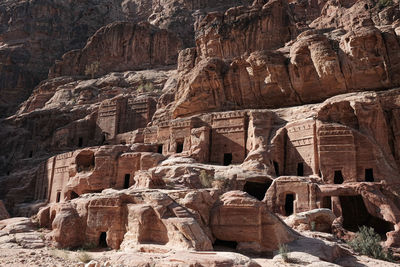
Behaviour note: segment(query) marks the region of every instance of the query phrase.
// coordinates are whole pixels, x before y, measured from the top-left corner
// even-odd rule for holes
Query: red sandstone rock
[[[88,41],[85,47],[79,51],[71,51],[64,55],[61,62],[57,62],[55,66],[50,70],[49,77],[65,76],[88,75],[88,69],[92,66],[96,66],[91,73],[96,77],[111,72],[117,72],[161,66],[172,65],[176,64],[178,52],[182,47],[181,41],[172,33],[165,30],[161,30],[147,23],[141,23],[137,24],[122,22],[117,22],[104,27],[97,31]],[[126,45],[120,46],[121,42]]]
[[[262,252],[276,250],[280,244],[289,242],[297,238],[297,235],[289,228],[277,217],[268,211],[262,203],[243,192],[233,191],[225,194],[221,197],[221,202],[216,204],[212,212],[210,224],[213,235],[218,239],[228,241],[234,241],[238,243],[237,249],[245,251],[248,250]]]
[[[8,219],[10,217],[2,201],[0,199],[0,220]]]

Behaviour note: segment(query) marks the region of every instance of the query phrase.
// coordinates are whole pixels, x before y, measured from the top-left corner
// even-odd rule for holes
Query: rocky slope
[[[368,265],[386,264],[356,255],[342,241],[352,239],[360,226],[372,227],[383,239],[382,245],[400,256],[400,123],[399,119],[400,101],[400,10],[397,2],[364,0],[354,1],[293,1],[281,0],[231,1],[148,0],[72,1],[6,1],[0,4],[0,54],[2,64],[0,70],[0,218],[34,215],[34,219],[8,219],[0,222],[0,245],[2,249],[48,247],[70,248],[91,247],[123,251],[119,254],[108,253],[97,261],[115,264],[159,264],[187,261],[193,265],[262,266],[285,264],[276,254],[280,245],[287,243],[299,265],[353,266],[357,260]],[[8,258],[0,264],[12,265],[16,262]],[[230,250],[234,253],[194,251]],[[236,253],[250,253],[250,258]],[[45,248],[40,253],[48,256]]]

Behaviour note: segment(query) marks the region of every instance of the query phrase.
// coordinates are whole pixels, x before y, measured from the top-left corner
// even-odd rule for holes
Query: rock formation
[[[277,265],[285,256],[271,258],[284,243],[300,258],[311,264],[354,264],[358,258],[340,240],[351,240],[361,225],[371,227],[381,236],[385,248],[400,256],[400,112],[400,26],[399,2],[366,0],[354,1],[295,1],[279,0],[231,1],[148,0],[68,1],[46,1],[6,1],[0,5],[0,118],[0,220],[0,249],[46,247],[71,248],[92,247],[122,251],[121,257],[109,257],[122,265],[131,261],[139,265],[181,262],[206,265],[218,264],[256,266],[266,264]],[[235,253],[255,253],[265,258],[256,261]],[[148,253],[140,259],[135,253]],[[215,252],[211,250],[230,251],[234,253]],[[133,255],[122,254],[133,250]]]

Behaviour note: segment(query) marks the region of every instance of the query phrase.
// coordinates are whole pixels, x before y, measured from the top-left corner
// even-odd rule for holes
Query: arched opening
[[[183,141],[177,141],[176,144],[176,153],[181,153],[183,152],[183,148],[184,146]]]
[[[61,193],[62,192],[58,191],[56,197],[56,201],[57,203],[60,202],[61,198]]]
[[[95,162],[94,152],[93,152],[89,150],[85,150],[87,151],[82,151],[77,155],[76,159],[77,171],[79,172],[86,171],[90,171],[94,168]]]
[[[157,149],[157,153],[162,154],[163,154],[163,145],[161,144],[159,144]]]
[[[365,226],[374,228],[375,232],[379,234],[383,240],[386,240],[386,233],[394,230],[393,224],[372,215],[368,213],[368,211],[365,206],[362,196],[359,195],[355,196],[341,196],[339,197],[342,210],[343,222],[343,227],[348,230],[353,232],[357,232],[360,226]]]
[[[263,183],[253,182],[246,182],[244,186],[243,191],[247,192],[247,193],[261,201],[262,200],[264,199],[266,193],[272,182]]]
[[[83,145],[83,138],[81,137],[79,137],[78,142],[78,147],[82,147]]]
[[[71,194],[71,200],[79,197],[79,196],[76,192],[72,191]]]
[[[99,243],[98,244],[100,248],[106,248],[108,247],[107,242],[107,233],[105,232],[101,232],[99,239]]]
[[[298,163],[297,168],[297,176],[304,176],[304,165],[301,161],[301,163]]]
[[[277,177],[280,176],[279,169],[279,164],[275,161],[273,161],[273,165],[274,167],[275,173]]]
[[[228,166],[232,163],[233,157],[232,158],[232,153],[225,153],[224,155],[223,164],[224,166]]]
[[[124,187],[125,189],[129,188],[130,184],[130,174],[125,174],[124,183]]]
[[[295,198],[294,194],[286,194],[285,201],[285,215],[288,216],[289,216],[294,213],[294,202]]]
[[[344,181],[343,174],[342,176],[342,171],[340,170],[336,170],[334,173],[334,184],[342,184]]]
[[[332,201],[330,196],[325,196],[327,197],[323,197],[322,206],[322,208],[332,209]]]
[[[214,243],[213,244],[214,250],[219,251],[235,251],[237,247],[238,243],[234,241],[228,241],[224,240],[216,239]]]
[[[365,169],[365,181],[368,182],[374,182],[374,180],[373,169],[371,168],[367,168],[369,169]]]

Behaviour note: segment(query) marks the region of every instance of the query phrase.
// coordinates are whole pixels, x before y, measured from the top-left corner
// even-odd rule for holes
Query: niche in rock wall
[[[71,194],[71,200],[79,197],[79,196],[76,192],[72,191]]]
[[[167,229],[163,223],[158,217],[152,208],[150,208],[143,212],[142,217],[138,239],[139,243],[144,244],[156,244],[165,245],[169,240],[167,232]]]
[[[88,150],[86,151],[82,151],[77,155],[76,160],[77,171],[80,172],[85,171],[89,171],[93,170],[95,165],[95,161],[94,152]]]
[[[244,186],[243,191],[247,192],[250,195],[256,198],[261,201],[264,199],[266,193],[272,182],[261,183],[255,182],[246,182]]]
[[[368,182],[374,182],[373,168],[372,170],[372,168],[369,168],[365,169],[365,181]]]
[[[184,146],[184,142],[182,141],[177,141],[176,144],[176,153],[182,153],[183,151]]]
[[[359,195],[355,196],[341,196],[339,197],[342,210],[343,222],[343,227],[347,230],[354,232],[357,232],[361,226],[365,226],[374,228],[375,232],[377,232],[385,241],[386,237],[386,233],[394,230],[393,224],[372,215],[368,213],[368,211],[365,206],[362,196]]]
[[[101,232],[100,237],[99,235],[99,239],[98,246],[101,248],[106,248],[108,247],[107,240],[107,233],[105,232]]]
[[[229,166],[232,162],[233,158],[232,153],[226,153],[224,154],[223,165],[225,166]]]
[[[325,196],[327,197],[323,197],[322,204],[322,208],[332,209],[332,201],[330,196]]]
[[[125,174],[124,181],[124,189],[125,189],[129,188],[130,184],[130,176],[131,178],[130,174]]]
[[[163,145],[161,144],[159,144],[157,148],[157,153],[162,154],[163,152]]]
[[[83,145],[83,138],[81,137],[79,137],[78,142],[78,147],[82,147]]]
[[[214,250],[219,251],[235,251],[237,247],[238,243],[234,241],[228,241],[224,240],[216,239],[214,243],[213,244]]]
[[[342,184],[344,181],[343,174],[342,176],[342,171],[340,170],[336,170],[334,173],[334,184]]]
[[[288,216],[289,216],[294,213],[294,205],[295,195],[293,194],[286,194],[285,199],[285,215]]]
[[[56,201],[57,203],[60,202],[61,198],[61,193],[62,192],[58,191],[56,197]]]
[[[300,162],[302,163],[298,163],[297,168],[297,176],[304,176],[304,163]]]

